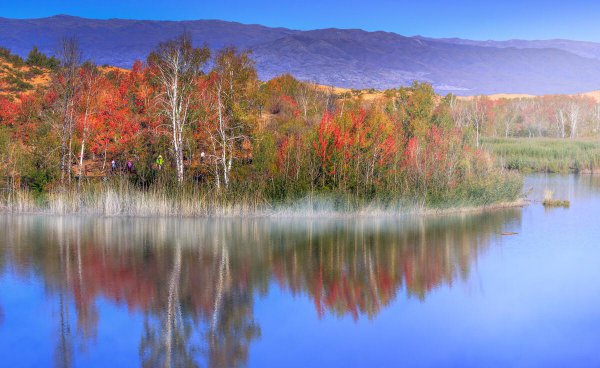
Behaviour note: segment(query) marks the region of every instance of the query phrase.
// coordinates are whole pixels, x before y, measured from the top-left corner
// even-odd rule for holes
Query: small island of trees
[[[109,214],[209,215],[246,214],[303,203],[313,207],[326,200],[335,209],[384,208],[397,210],[410,207],[429,208],[490,205],[515,201],[521,190],[521,177],[500,168],[490,154],[480,147],[480,126],[453,117],[454,96],[437,96],[430,84],[416,82],[411,86],[386,91],[374,98],[298,80],[286,74],[262,83],[249,52],[227,47],[212,54],[207,47],[195,47],[187,34],[158,45],[145,62],[137,61],[129,71],[82,61],[77,41],[65,38],[56,57],[47,57],[34,48],[23,68],[42,70],[49,75],[49,81],[27,91],[0,93],[0,175],[5,181],[1,207],[15,211],[87,212]],[[16,64],[20,57],[8,53]]]

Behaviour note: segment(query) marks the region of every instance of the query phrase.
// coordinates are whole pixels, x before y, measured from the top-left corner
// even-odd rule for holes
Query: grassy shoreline
[[[162,212],[148,213],[105,213],[88,210],[68,212],[59,212],[46,208],[39,207],[19,208],[9,208],[0,205],[0,215],[10,214],[15,215],[30,215],[85,216],[146,218],[151,217],[195,218],[296,218],[300,219],[307,218],[352,218],[361,217],[365,218],[372,217],[399,217],[415,215],[427,217],[477,213],[512,208],[524,207],[529,203],[522,198],[510,202],[505,202],[475,206],[462,206],[441,208],[419,207],[408,207],[394,210],[368,207],[350,211],[330,210],[317,208],[311,211],[297,211],[285,208],[259,208],[248,211],[248,206],[238,205],[224,207],[209,213],[178,213],[172,212],[166,213]]]
[[[74,188],[70,190],[54,191],[41,196],[26,190],[17,190],[0,197],[0,213],[17,213],[60,215],[88,215],[110,217],[206,217],[210,218],[237,217],[357,217],[419,215],[431,215],[452,213],[482,211],[500,208],[519,206],[524,204],[521,199],[522,181],[515,176],[512,180],[505,179],[501,182],[490,182],[480,187],[470,188],[448,194],[446,197],[427,200],[410,198],[395,195],[383,196],[376,196],[372,199],[362,198],[346,193],[309,193],[301,197],[284,200],[275,200],[267,198],[259,191],[246,190],[242,191],[221,192],[191,188],[165,190],[157,188],[142,190],[131,185],[99,185],[85,186],[79,191]]]
[[[526,138],[488,138],[483,141],[484,146],[496,157],[505,169],[514,170],[524,173],[536,172],[545,173],[600,173],[600,141],[584,139]]]

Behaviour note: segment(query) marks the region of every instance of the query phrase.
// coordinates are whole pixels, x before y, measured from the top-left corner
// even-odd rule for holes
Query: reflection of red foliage
[[[312,296],[318,316],[323,316],[326,309],[339,314],[349,314],[355,319],[364,314],[372,316],[395,298],[397,290],[403,285],[409,293],[414,293],[421,297],[428,291],[443,283],[451,284],[455,273],[454,267],[447,259],[447,250],[441,247],[432,246],[431,251],[424,254],[421,249],[410,247],[397,247],[393,259],[397,259],[397,264],[386,258],[375,257],[371,249],[362,250],[357,254],[347,253],[340,268],[335,264],[330,264],[324,259],[319,262],[293,267],[288,263],[294,259],[285,253],[275,254],[271,268],[272,275],[282,288],[288,288],[294,292],[305,291]],[[119,257],[103,255],[101,249],[91,246],[81,248],[81,268],[71,267],[71,272],[68,276],[77,308],[82,317],[89,314],[90,307],[99,296],[127,305],[129,309],[138,309],[142,311],[156,311],[161,309],[166,296],[167,279],[172,266],[166,250],[146,258],[141,263],[133,251],[120,252]],[[181,285],[181,298],[190,302],[189,307],[200,315],[211,315],[216,295],[215,285],[218,276],[219,254],[202,253],[183,258],[193,262],[184,264]],[[237,263],[232,272],[231,287],[238,289],[253,289],[250,281],[254,272],[251,262]],[[460,264],[468,264],[470,253],[458,254],[465,258]],[[77,258],[76,251],[71,248],[71,262]]]
[[[440,224],[397,232],[381,231],[376,234],[369,230],[353,231],[259,233],[242,238],[253,240],[241,249],[234,247],[226,248],[220,244],[236,244],[236,228],[231,228],[233,237],[216,238],[210,233],[200,241],[204,246],[182,246],[177,297],[185,311],[195,318],[206,319],[213,315],[217,299],[224,298],[228,300],[223,308],[234,308],[238,297],[246,296],[249,303],[256,292],[267,293],[270,281],[276,281],[281,288],[308,295],[313,301],[318,315],[323,316],[328,312],[341,316],[348,315],[356,319],[365,315],[372,317],[395,299],[399,290],[421,299],[433,289],[441,285],[452,285],[457,278],[466,277],[471,263],[506,219],[501,216],[474,223],[460,219],[441,228]],[[154,314],[164,313],[169,295],[169,285],[174,268],[176,249],[171,241],[149,246],[144,244],[150,237],[127,239],[117,238],[125,244],[116,246],[116,238],[100,244],[94,243],[96,236],[87,237],[74,232],[71,237],[67,231],[61,235],[62,248],[50,237],[42,252],[32,246],[36,242],[23,235],[18,246],[1,250],[17,271],[28,275],[32,266],[40,270],[51,290],[68,290],[73,297],[79,318],[92,324],[96,318],[95,301],[102,297],[136,310]],[[24,225],[25,232],[34,234]],[[225,234],[222,229],[214,233]]]

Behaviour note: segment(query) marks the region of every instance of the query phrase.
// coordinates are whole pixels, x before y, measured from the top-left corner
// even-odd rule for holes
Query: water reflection
[[[536,201],[544,200],[544,190],[550,190],[554,193],[554,197],[558,199],[572,200],[576,198],[583,200],[588,200],[596,198],[600,189],[600,175],[591,175],[587,174],[566,176],[562,175],[552,175],[554,174],[543,175],[539,174],[526,177],[524,188],[529,194],[529,198]]]
[[[266,294],[277,284],[284,292],[310,296],[319,317],[345,316],[374,318],[400,294],[423,300],[432,289],[443,285],[450,286],[466,278],[477,259],[503,231],[518,229],[521,210],[507,210],[492,213],[423,220],[346,220],[314,221],[127,219],[105,219],[29,216],[0,217],[0,226],[7,230],[0,237],[0,263],[2,274],[42,280],[46,297],[54,303],[58,312],[53,321],[56,325],[54,352],[56,366],[69,367],[79,353],[103,343],[97,340],[98,324],[112,323],[99,300],[106,300],[143,316],[143,326],[139,342],[139,365],[146,367],[236,367],[247,362],[250,344],[261,336],[261,330],[253,315],[254,299]]]

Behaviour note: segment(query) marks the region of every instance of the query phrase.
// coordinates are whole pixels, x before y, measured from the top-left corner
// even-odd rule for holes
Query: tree
[[[502,121],[502,126],[504,138],[508,138],[511,134],[512,130],[515,123],[518,119],[520,114],[519,104],[514,102],[507,99],[502,99],[498,104],[498,109],[500,110],[498,115],[498,119]]]
[[[101,74],[94,65],[87,63],[81,69],[79,75],[81,82],[81,92],[78,98],[77,104],[79,109],[79,118],[78,125],[81,141],[79,158],[78,181],[78,189],[80,188],[83,175],[84,177],[83,161],[86,145],[93,129],[93,120],[97,112],[98,108],[97,102],[103,88],[100,86]]]
[[[70,185],[71,178],[72,150],[72,142],[75,113],[74,101],[79,88],[79,80],[77,72],[81,58],[80,50],[77,40],[73,38],[64,38],[61,43],[59,52],[61,63],[59,71],[56,77],[56,84],[60,98],[60,109],[62,110],[61,125],[61,157],[60,161],[61,175],[61,184],[65,184],[66,179]]]
[[[171,123],[172,146],[175,159],[177,180],[179,184],[183,183],[184,177],[184,161],[183,150],[185,130],[190,121],[190,116],[189,112],[194,85],[198,76],[202,74],[202,69],[209,57],[210,53],[208,47],[197,48],[193,46],[190,34],[185,33],[174,39],[160,44],[158,48],[149,55],[148,60],[152,73],[159,86],[159,93],[157,97],[163,113]]]
[[[254,63],[250,58],[248,52],[239,52],[234,48],[226,48],[218,53],[215,60],[215,66],[212,72],[212,93],[216,101],[217,117],[216,126],[210,132],[211,143],[213,150],[213,158],[220,164],[221,170],[216,164],[215,168],[216,186],[220,186],[220,178],[221,174],[225,188],[229,186],[231,172],[233,160],[237,158],[237,152],[242,142],[249,140],[251,132],[256,121],[256,100],[258,89],[258,80]]]
[[[435,106],[435,93],[432,86],[427,83],[422,83],[414,82],[411,87],[404,90],[404,109],[406,113],[404,125],[405,131],[411,136],[417,136],[421,137],[425,135],[430,124]]]
[[[580,117],[580,107],[577,100],[571,100],[568,105],[568,112],[570,127],[570,138],[573,139],[577,136],[577,131],[579,123]]]
[[[470,101],[468,113],[470,118],[469,120],[473,129],[475,130],[475,142],[476,148],[479,148],[481,139],[481,135],[483,126],[490,118],[492,102],[488,97],[484,96],[476,97],[471,101]]]
[[[57,67],[59,63],[54,56],[48,57],[44,54],[38,50],[37,46],[34,46],[29,53],[25,63],[30,66],[36,66],[51,69],[53,69]]]
[[[592,116],[592,120],[593,124],[592,131],[595,135],[596,134],[600,133],[600,103],[596,101],[593,105]]]

